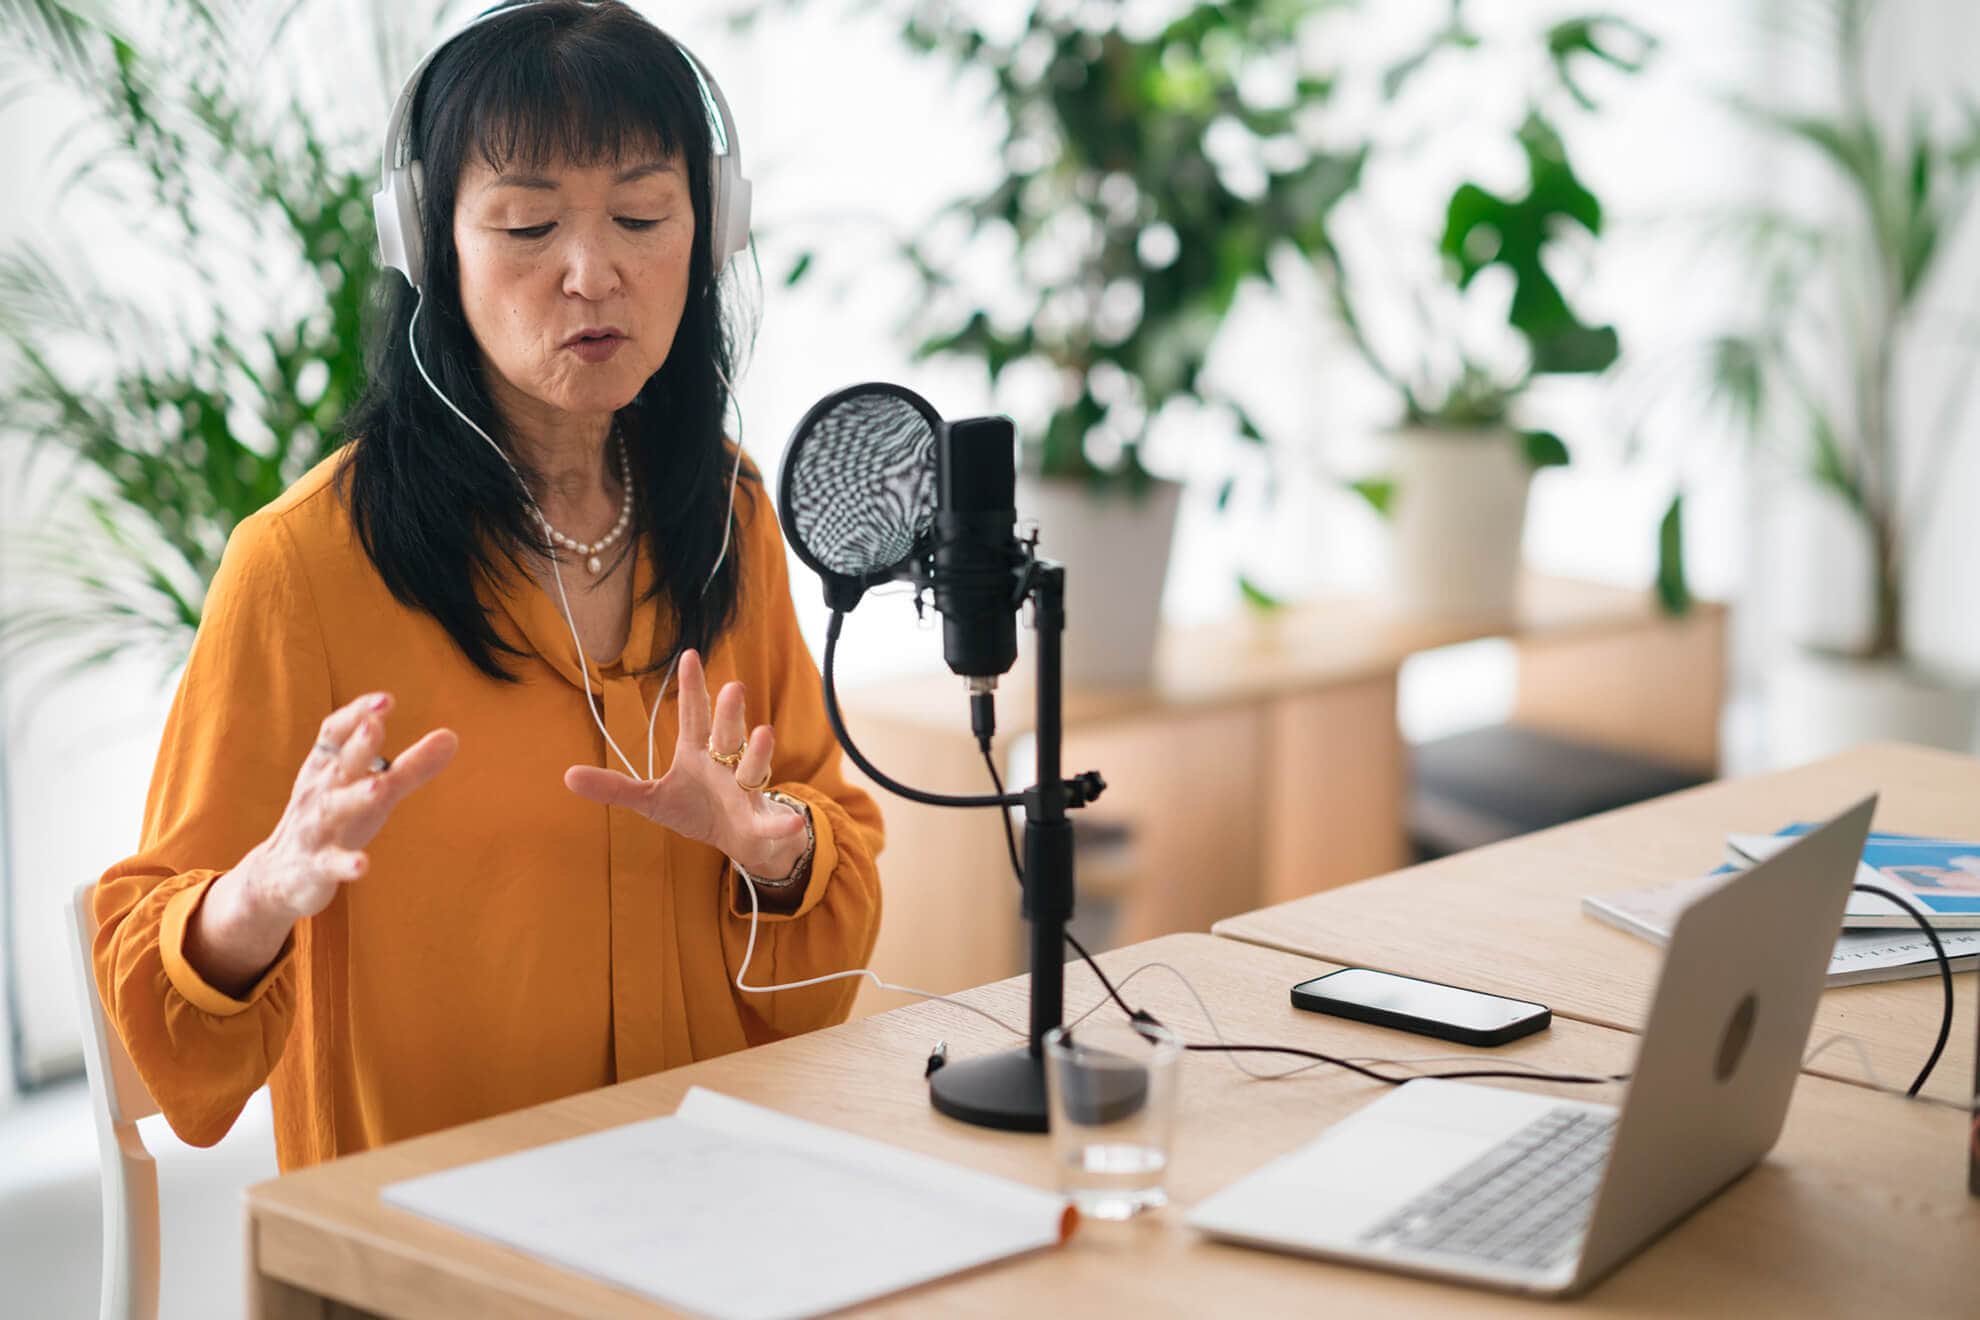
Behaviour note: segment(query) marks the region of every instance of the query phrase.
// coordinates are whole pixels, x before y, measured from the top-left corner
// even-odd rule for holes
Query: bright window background
[[[894,329],[914,290],[888,256],[890,234],[988,177],[998,125],[983,103],[988,84],[908,55],[887,28],[833,0],[816,0],[802,13],[771,18],[745,37],[727,29],[722,5],[642,4],[716,70],[737,114],[754,191],[763,286],[761,331],[740,394],[747,446],[773,472],[790,425],[818,395],[859,379],[893,379],[917,388],[951,416],[983,410],[988,388],[974,365],[911,363]],[[1732,768],[1755,758],[1750,698],[1768,655],[1788,637],[1835,628],[1850,606],[1847,545],[1790,485],[1746,480],[1732,448],[1628,380],[1612,389],[1564,388],[1534,402],[1575,447],[1575,467],[1543,474],[1534,488],[1526,555],[1538,569],[1641,586],[1651,578],[1655,523],[1681,462],[1691,494],[1687,550],[1696,589],[1738,603]],[[1478,5],[1472,21],[1490,33],[1538,30],[1551,14],[1611,8],[1641,20],[1665,42],[1653,71],[1623,86],[1604,79],[1609,108],[1570,133],[1577,166],[1608,208],[1613,228],[1587,286],[1586,314],[1614,320],[1637,358],[1677,354],[1726,309],[1725,279],[1687,237],[1686,216],[1773,188],[1809,190],[1807,182],[1738,132],[1713,93],[1792,83],[1797,75],[1751,35],[1740,5]],[[134,664],[45,692],[30,673],[6,676],[4,844],[14,925],[0,959],[13,961],[22,1056],[32,1077],[73,1059],[74,1027],[64,948],[55,935],[63,895],[133,849],[170,679]],[[1219,518],[1211,507],[1216,478],[1235,458],[1213,437],[1192,437],[1149,454],[1158,469],[1190,479],[1164,611],[1175,622],[1209,621],[1234,612],[1239,568],[1291,596],[1380,584],[1382,539],[1376,519],[1352,497],[1296,476],[1281,482],[1278,499]],[[1278,290],[1249,293],[1230,322],[1217,361],[1266,425],[1283,469],[1295,474],[1318,452],[1337,462],[1367,461],[1387,411],[1332,335],[1312,284],[1290,269]],[[1431,71],[1422,75],[1428,122],[1452,129],[1442,157],[1372,186],[1376,223],[1433,243],[1440,197],[1461,177],[1517,187],[1519,163],[1509,137],[1520,103]],[[1970,493],[1980,491],[1980,455],[1967,446],[1963,508],[1942,518],[1920,577],[1918,639],[1953,668],[1980,668],[1980,538]],[[1511,699],[1505,649],[1484,645],[1413,662],[1405,677],[1403,727],[1416,739],[1494,718]],[[1894,101],[1923,82],[1971,81],[1980,51],[1980,16],[1963,0],[1905,4],[1898,33],[1876,51],[1877,78]],[[919,631],[901,599],[867,603],[848,627],[842,660],[847,683],[940,665],[939,634]],[[45,118],[16,107],[0,116],[0,166],[21,203],[0,216],[0,234],[46,223]],[[1394,52],[1408,48],[1442,13],[1442,0],[1374,0],[1326,29],[1346,50]],[[816,648],[825,616],[813,578],[793,564],[797,607]],[[49,491],[22,489],[11,474],[0,505],[9,522],[39,517]],[[312,17],[333,35],[370,10],[363,0],[319,0]],[[781,282],[797,250],[824,250],[821,273],[795,290]],[[134,284],[153,279],[142,253],[118,259]],[[1648,456],[1625,464],[1624,436],[1642,427]],[[115,251],[115,224],[101,217],[100,250]],[[383,119],[352,92],[343,111]]]

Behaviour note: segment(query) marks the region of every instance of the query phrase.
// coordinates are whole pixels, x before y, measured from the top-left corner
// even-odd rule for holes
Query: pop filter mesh
[[[900,566],[930,530],[935,512],[935,428],[930,416],[901,394],[877,389],[851,391],[809,421],[794,439],[793,470],[786,489],[787,519],[801,552],[831,572],[857,578]]]

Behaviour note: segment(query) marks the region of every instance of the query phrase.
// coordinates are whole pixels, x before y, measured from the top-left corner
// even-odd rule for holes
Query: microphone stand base
[[[1050,1128],[1043,1059],[1022,1047],[1005,1052],[948,1063],[929,1076],[930,1100],[939,1113],[973,1125],[1008,1131],[1045,1132]]]

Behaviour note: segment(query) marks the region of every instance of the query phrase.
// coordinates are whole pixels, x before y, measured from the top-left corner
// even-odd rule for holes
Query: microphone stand
[[[1023,914],[1030,924],[1030,1038],[1027,1047],[945,1064],[929,1074],[930,1098],[937,1111],[966,1123],[1006,1130],[1044,1132],[1050,1123],[1044,1069],[1044,1035],[1062,1024],[1065,930],[1074,908],[1073,828],[1066,812],[1097,797],[1103,783],[1091,773],[1070,781],[1061,778],[1062,709],[1061,656],[1064,621],[1064,566],[1039,560],[1029,594],[1036,608],[1036,783],[1024,793],[1025,827]]]
[[[858,583],[848,591],[828,577],[827,601],[833,610],[826,634],[821,678],[827,718],[838,743],[855,765],[879,786],[910,801],[937,807],[1006,809],[1021,804],[1025,811],[1024,915],[1030,924],[1030,1020],[1027,1047],[936,1066],[928,1074],[931,1102],[939,1112],[967,1123],[1006,1130],[1044,1132],[1049,1126],[1043,1038],[1062,1023],[1065,933],[1074,905],[1073,830],[1066,812],[1095,800],[1106,786],[1097,771],[1061,778],[1062,710],[1062,653],[1065,570],[1059,563],[1031,558],[1012,605],[1033,601],[1036,627],[1036,783],[1022,794],[964,795],[926,792],[895,780],[862,753],[845,725],[834,678],[836,649],[846,611],[858,600]],[[1142,1085],[1125,1074],[1121,1080],[1083,1081],[1079,1105],[1097,1112],[1126,1112],[1141,1101]]]

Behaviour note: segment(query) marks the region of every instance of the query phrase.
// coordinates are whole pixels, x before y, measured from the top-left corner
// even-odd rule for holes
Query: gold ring
[[[767,767],[762,780],[754,784],[745,784],[738,777],[737,784],[747,792],[756,793],[763,791],[771,783],[771,775]]]
[[[744,750],[744,746],[740,746],[733,752],[726,753],[715,750],[711,735],[707,747],[708,754],[719,763],[732,768],[740,764]]]

